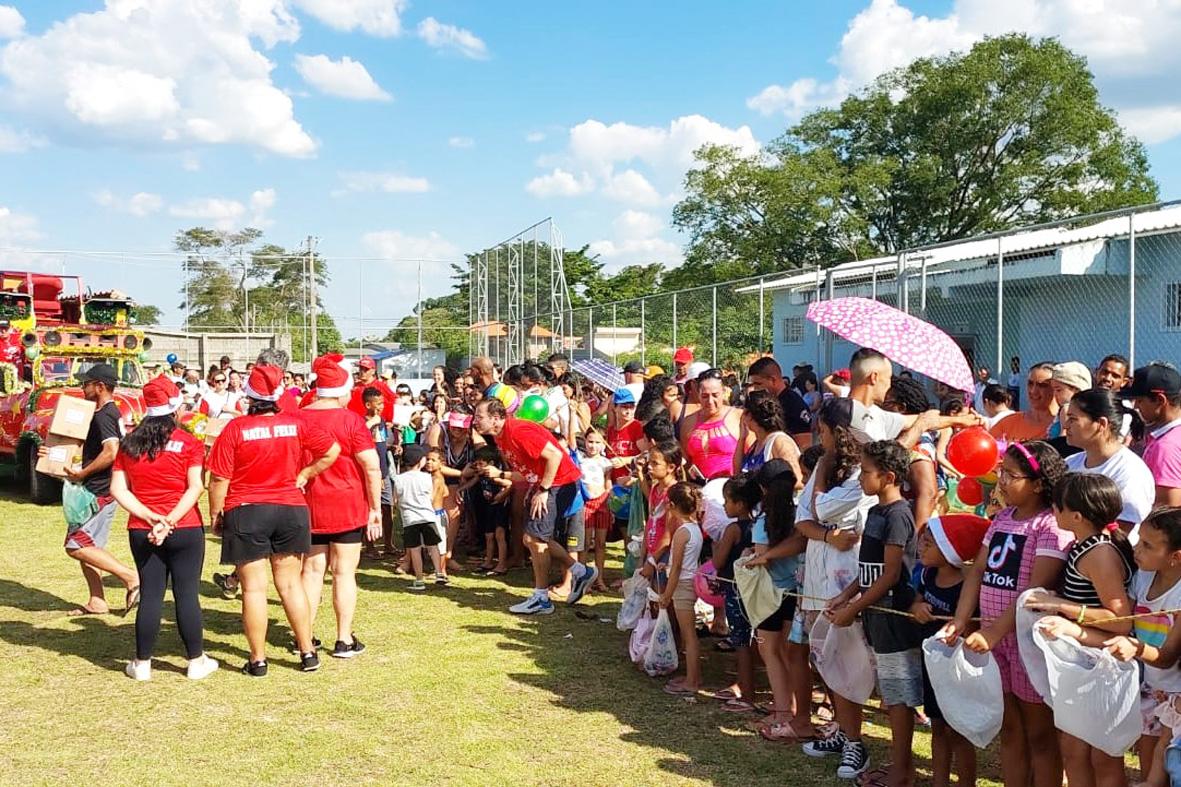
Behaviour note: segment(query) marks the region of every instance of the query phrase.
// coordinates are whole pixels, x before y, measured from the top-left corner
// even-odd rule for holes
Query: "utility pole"
[[[417,262],[417,342],[416,365],[419,375],[423,374],[422,354],[423,342],[423,318],[422,295],[422,259]]]
[[[311,235],[307,236],[308,251],[308,281],[310,324],[310,359],[318,358],[317,309],[316,276],[314,266],[315,259],[314,255],[316,239]]]

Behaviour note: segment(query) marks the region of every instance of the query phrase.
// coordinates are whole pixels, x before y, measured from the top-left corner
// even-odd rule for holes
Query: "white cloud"
[[[31,149],[45,146],[47,142],[44,138],[24,130],[15,129],[4,125],[0,125],[0,154],[7,153],[21,153]]]
[[[419,23],[417,30],[418,36],[431,47],[442,50],[453,50],[466,57],[473,59],[486,59],[488,54],[485,42],[468,30],[451,25],[441,23],[432,17],[428,17]]]
[[[427,178],[410,176],[398,173],[375,171],[338,172],[341,182],[341,188],[332,192],[333,196],[339,196],[352,192],[419,193],[430,191],[430,184]]]
[[[874,0],[851,20],[832,61],[837,75],[827,82],[808,75],[785,85],[771,84],[747,100],[747,106],[764,115],[782,114],[793,120],[816,108],[834,104],[888,70],[908,64],[912,59],[967,49],[982,38],[1018,30],[1035,37],[1057,36],[1066,47],[1086,57],[1099,85],[1104,103],[1116,106],[1130,129],[1149,142],[1159,142],[1181,133],[1181,96],[1176,91],[1174,75],[1181,62],[1181,49],[1174,44],[1181,34],[1181,2],[1116,3],[1109,0],[957,0],[946,16],[918,15],[898,0]]]
[[[137,217],[143,217],[157,212],[163,207],[164,201],[160,195],[147,192],[139,192],[126,199],[120,198],[108,190],[104,189],[94,194],[94,199],[97,204],[118,212],[124,212]]]
[[[527,134],[525,138],[526,142],[533,144],[541,142],[546,139],[546,134],[543,132],[535,131]]]
[[[461,136],[453,136],[448,139],[448,145],[453,148],[468,149],[474,147],[475,143],[471,137]]]
[[[625,239],[641,239],[658,235],[664,228],[664,224],[661,219],[650,213],[630,209],[620,213],[613,222],[613,226],[618,236]]]
[[[408,5],[407,0],[292,0],[292,4],[335,30],[349,32],[358,29],[368,34],[381,37],[398,36],[402,31],[400,15]]]
[[[574,158],[595,170],[605,170],[616,164],[641,161],[655,167],[673,168],[681,173],[693,163],[693,153],[706,143],[734,146],[747,155],[756,153],[760,146],[748,125],[732,129],[699,115],[688,115],[673,120],[668,127],[640,126],[619,122],[608,125],[593,119],[574,126],[569,133],[570,153]]]
[[[218,230],[233,230],[248,225],[258,228],[264,228],[274,223],[267,216],[268,211],[273,208],[278,198],[274,188],[253,191],[247,205],[238,200],[221,197],[196,198],[183,203],[170,206],[168,210],[169,214],[174,217],[211,223]],[[249,222],[244,220],[249,213]]]
[[[613,199],[624,203],[650,206],[659,204],[661,200],[660,195],[652,184],[641,174],[632,168],[620,173],[613,174],[604,185],[602,190],[603,194]]]
[[[190,172],[195,172],[201,170],[201,163],[199,158],[195,154],[187,153],[182,157],[181,164],[183,170]]]
[[[342,57],[339,61],[334,61],[322,54],[310,56],[300,54],[295,57],[294,67],[307,84],[323,93],[343,98],[355,100],[388,101],[392,99],[391,95],[379,86],[363,65],[347,56]]]
[[[525,187],[527,192],[535,197],[544,198],[557,196],[570,197],[588,193],[594,189],[594,181],[585,171],[580,177],[556,167],[551,173],[536,177],[529,181]]]
[[[37,220],[34,216],[13,211],[8,207],[0,206],[0,248],[9,248],[37,240],[41,237]]]
[[[362,237],[363,244],[376,255],[393,260],[417,260],[458,261],[463,257],[457,246],[433,231],[424,236],[417,236],[406,234],[398,230],[384,230],[366,233]]]
[[[678,265],[682,260],[682,252],[677,244],[661,236],[666,227],[662,219],[650,213],[628,209],[622,212],[612,222],[615,238],[598,240],[589,244],[588,252],[602,258],[609,269],[617,269],[626,265],[659,262],[669,266]]]
[[[15,7],[4,5],[0,5],[0,39],[20,37],[24,31],[25,21],[22,15]]]
[[[9,116],[21,116],[30,127],[76,142],[246,144],[285,156],[305,157],[314,154],[317,145],[295,118],[292,100],[271,81],[272,62],[255,47],[257,41],[267,48],[299,39],[299,25],[282,0],[106,0],[106,7],[93,13],[78,13],[55,24],[41,35],[20,37],[0,47],[0,100]]]

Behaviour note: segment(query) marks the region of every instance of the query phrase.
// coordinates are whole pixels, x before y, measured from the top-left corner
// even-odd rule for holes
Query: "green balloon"
[[[520,419],[537,423],[542,423],[549,417],[549,407],[548,403],[544,397],[537,395],[530,395],[525,398],[516,412],[516,417]]]

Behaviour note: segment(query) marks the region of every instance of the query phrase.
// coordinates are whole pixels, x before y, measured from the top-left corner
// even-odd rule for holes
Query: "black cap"
[[[1120,394],[1125,397],[1133,397],[1140,396],[1149,397],[1159,393],[1168,396],[1176,396],[1181,393],[1181,373],[1176,369],[1168,365],[1153,363],[1135,370],[1131,384],[1123,389]]]
[[[646,368],[643,363],[637,360],[629,361],[623,368],[623,372],[628,373],[643,374],[646,372]]]
[[[416,443],[403,446],[401,463],[403,468],[410,468],[415,466],[427,455],[428,451],[427,447]]]
[[[77,376],[79,382],[83,383],[92,381],[102,383],[112,390],[116,387],[118,380],[116,370],[108,364],[100,363],[91,367]]]

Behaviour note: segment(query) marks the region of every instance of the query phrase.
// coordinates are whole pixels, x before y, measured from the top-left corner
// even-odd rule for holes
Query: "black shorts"
[[[360,544],[364,542],[367,526],[363,526],[352,530],[332,533],[311,533],[311,545],[318,546],[328,545],[333,543],[348,544]]]
[[[790,626],[795,614],[797,599],[794,595],[785,596],[778,610],[769,617],[758,624],[757,629],[761,631],[782,631],[785,626]]]
[[[225,513],[220,562],[224,564],[239,565],[279,554],[304,554],[310,550],[311,542],[309,509],[305,506],[262,504],[243,504]]]
[[[405,548],[414,548],[426,546],[437,546],[441,541],[437,527],[434,523],[420,522],[403,527],[403,544]]]
[[[508,529],[509,511],[507,503],[496,504],[480,499],[476,502],[477,498],[473,497],[473,504],[471,508],[480,535],[494,535],[497,529]]]

